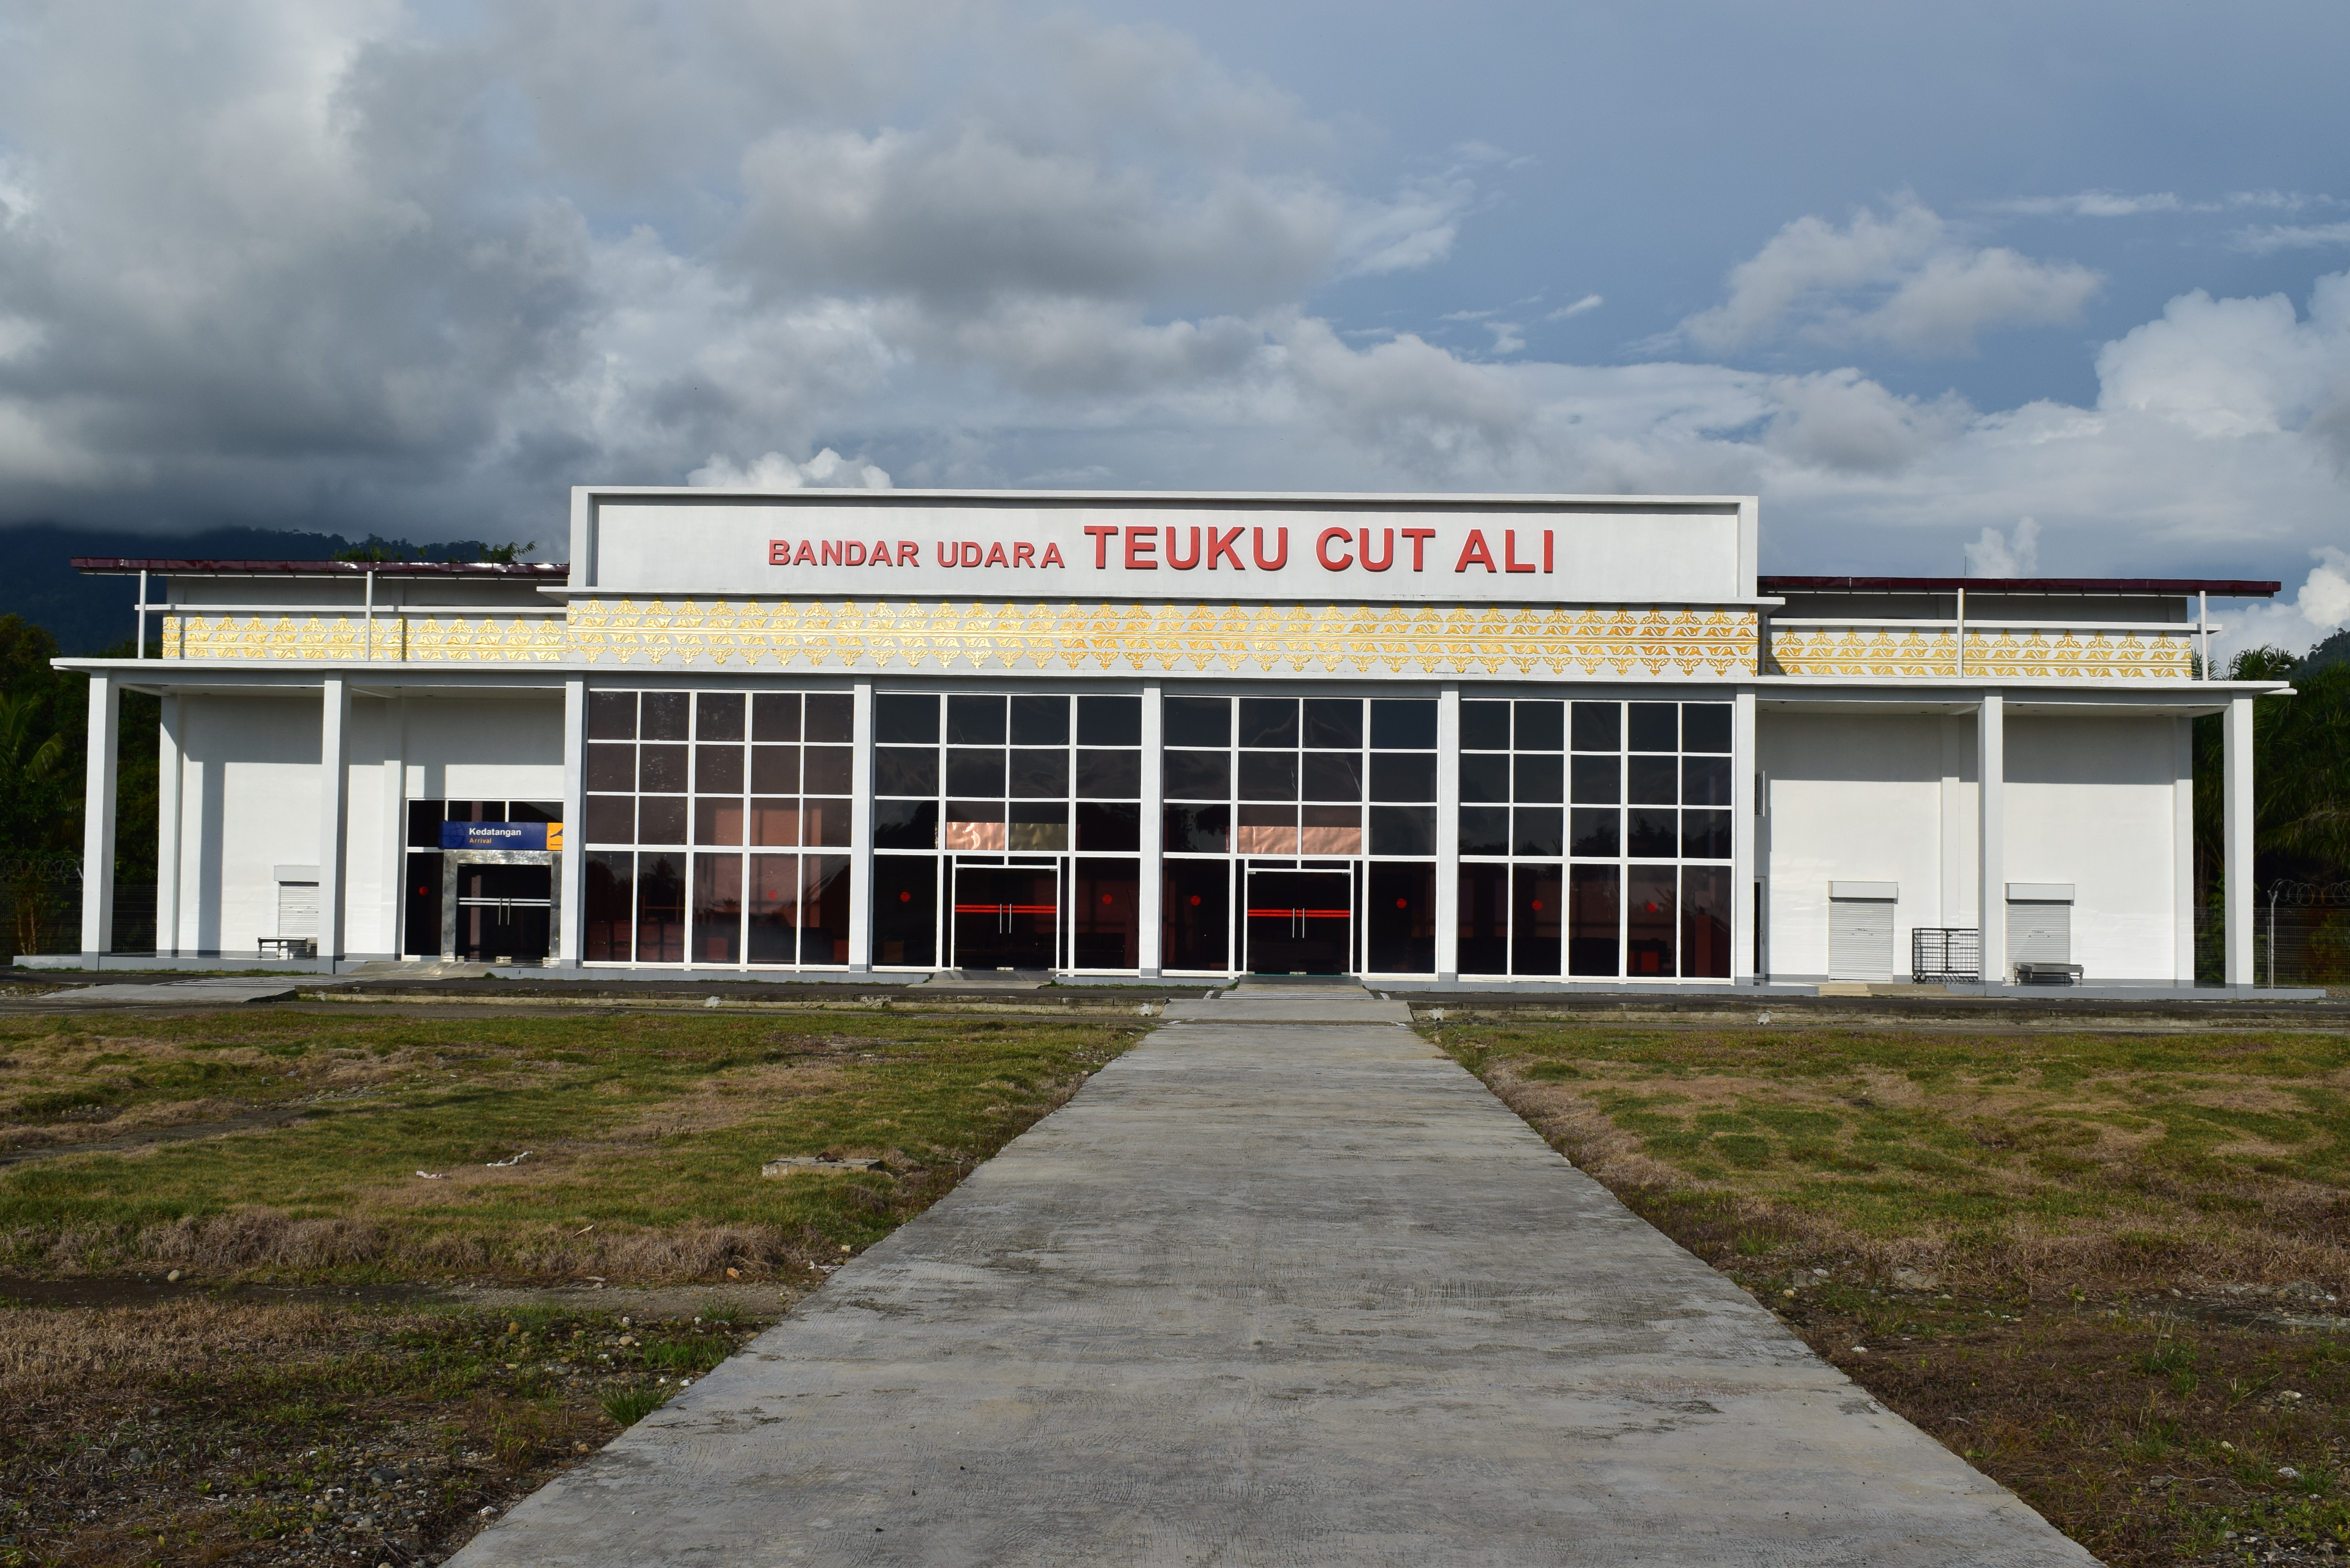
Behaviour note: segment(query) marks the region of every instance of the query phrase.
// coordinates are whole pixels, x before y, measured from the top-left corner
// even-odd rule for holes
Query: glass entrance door
[[[1054,867],[958,865],[954,868],[953,961],[956,967],[967,970],[1050,970],[1055,968],[1058,922],[1058,870]]]
[[[1347,871],[1252,870],[1248,873],[1246,909],[1247,970],[1261,974],[1345,974],[1352,971],[1353,876]]]
[[[458,867],[454,954],[465,962],[541,962],[548,953],[552,905],[552,866],[546,865],[463,864]]]

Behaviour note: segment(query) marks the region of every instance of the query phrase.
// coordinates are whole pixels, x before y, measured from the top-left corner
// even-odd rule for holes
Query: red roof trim
[[[2064,595],[2179,596],[2201,593],[2235,597],[2270,597],[2280,591],[2282,584],[2272,581],[2199,579],[2123,579],[1814,576],[1765,576],[1757,580],[1762,593],[1861,591],[1888,593],[1950,593],[1960,589],[1996,593]]]
[[[69,565],[88,575],[121,575],[143,571],[166,575],[240,575],[363,576],[367,574],[422,576],[467,576],[541,578],[569,576],[568,563],[464,563],[418,561],[380,562],[215,560],[73,557]]]

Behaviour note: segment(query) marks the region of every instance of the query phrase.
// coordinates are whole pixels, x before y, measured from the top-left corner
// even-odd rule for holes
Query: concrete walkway
[[[1574,1169],[1468,1075],[1394,1021],[1401,1008],[1362,993],[1250,991],[1170,1008],[1170,1022],[935,1207],[844,1269],[789,1319],[583,1466],[525,1501],[451,1562],[467,1568],[527,1564],[2087,1564],[2094,1561],[2016,1501],[1816,1359],[1762,1309]]]

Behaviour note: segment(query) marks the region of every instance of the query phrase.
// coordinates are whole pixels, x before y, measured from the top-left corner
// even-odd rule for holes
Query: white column
[[[380,766],[380,797],[384,804],[377,838],[380,885],[383,890],[378,925],[385,957],[397,961],[407,946],[403,926],[406,888],[407,802],[405,753],[407,699],[393,696],[383,699],[383,754]]]
[[[2174,873],[2174,983],[2182,988],[2191,988],[2195,982],[2195,858],[2194,837],[2193,719],[2183,717],[2175,719],[2173,866]]]
[[[2003,699],[1997,691],[1984,692],[1978,710],[1977,753],[1979,826],[1978,924],[1981,948],[1982,977],[1987,983],[2006,983],[2003,783],[2004,756]]]
[[[1964,796],[1965,753],[1969,740],[1964,717],[1946,714],[1939,722],[1941,750],[1939,794],[1940,826],[1939,889],[1938,898],[1939,923],[1947,928],[1962,928],[1972,919],[1967,899],[1969,834]]]
[[[1733,832],[1732,836],[1731,979],[1734,984],[1756,981],[1758,853],[1758,783],[1759,757],[1756,695],[1751,689],[1739,691],[1733,699],[1732,769]]]
[[[570,679],[565,683],[564,759],[564,847],[557,859],[559,924],[556,936],[556,961],[563,967],[578,968],[584,948],[584,755],[587,693],[585,679]]]
[[[2223,759],[2225,981],[2230,987],[2251,985],[2255,980],[2253,961],[2254,826],[2252,697],[2249,694],[2231,695],[2224,719]]]
[[[180,729],[180,699],[167,693],[161,697],[159,738],[157,878],[156,899],[156,950],[158,956],[177,956],[179,945],[178,914],[181,866],[182,783]]]
[[[1138,961],[1142,978],[1159,978],[1162,970],[1163,900],[1163,763],[1162,687],[1153,682],[1143,688],[1141,721],[1141,784],[1140,873],[1138,902],[1139,940]]]
[[[860,972],[871,969],[872,878],[873,867],[873,739],[874,689],[871,681],[858,681],[853,688],[853,782],[848,967]]]
[[[119,731],[120,687],[110,675],[92,674],[88,695],[83,873],[81,951],[85,968],[95,968],[111,945],[113,930],[113,862],[115,857]]]
[[[1458,981],[1459,894],[1459,779],[1461,689],[1456,682],[1440,687],[1437,735],[1435,920],[1435,964],[1440,984]]]
[[[344,955],[346,920],[345,892],[348,844],[348,766],[351,696],[348,680],[335,676],[323,682],[321,745],[319,767],[318,860],[319,870],[318,955],[324,972],[333,973],[335,961]]]

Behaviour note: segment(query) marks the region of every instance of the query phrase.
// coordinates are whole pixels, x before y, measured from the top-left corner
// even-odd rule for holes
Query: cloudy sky
[[[0,0],[0,518],[182,528],[230,521],[430,536],[556,537],[574,482],[1760,493],[1769,571],[2272,576],[2289,589],[2251,629],[2301,647],[2350,614],[2350,7],[2305,4],[1633,5],[1027,4],[924,0],[175,1],[171,5]]]

